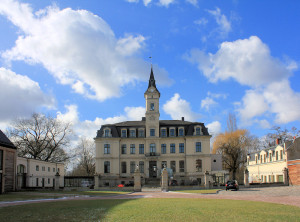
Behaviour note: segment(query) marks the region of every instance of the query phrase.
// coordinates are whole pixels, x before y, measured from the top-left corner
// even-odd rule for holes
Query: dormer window
[[[144,129],[139,129],[138,132],[138,137],[143,138],[144,136]]]
[[[110,137],[111,136],[110,133],[110,129],[108,128],[107,127],[104,131],[104,137]]]
[[[130,131],[130,137],[136,137],[136,130],[134,129],[130,129],[129,133]]]
[[[121,137],[126,138],[127,136],[127,131],[128,130],[124,129],[122,130],[121,131]]]
[[[175,130],[176,129],[172,128],[170,130],[170,137],[175,137]]]
[[[167,136],[167,132],[166,129],[161,129],[161,137],[166,137]]]
[[[154,111],[154,103],[151,103],[150,106],[150,111]]]
[[[178,135],[180,136],[184,136],[184,129],[183,128],[179,128]]]
[[[198,135],[196,136],[202,135],[202,127],[198,125],[199,126],[195,126],[194,131],[194,135]]]

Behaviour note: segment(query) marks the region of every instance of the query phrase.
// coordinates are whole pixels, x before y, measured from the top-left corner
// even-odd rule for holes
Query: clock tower
[[[147,138],[151,137],[151,138],[155,137],[159,138],[159,119],[160,115],[159,110],[159,103],[160,93],[156,87],[156,85],[152,67],[151,65],[151,70],[148,87],[144,95],[146,102],[146,111],[145,115],[146,119],[146,136]]]

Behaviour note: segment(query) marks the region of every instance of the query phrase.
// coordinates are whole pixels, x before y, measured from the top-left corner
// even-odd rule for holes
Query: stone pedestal
[[[209,174],[208,170],[207,172],[206,170],[204,178],[205,180],[205,188],[208,189],[210,188]]]
[[[162,171],[161,178],[161,191],[166,192],[168,191],[168,173],[166,168],[165,167]]]
[[[138,167],[137,167],[134,173],[134,192],[141,192],[141,175]]]
[[[94,175],[94,180],[95,184],[94,185],[94,189],[98,189],[99,187],[99,175],[97,174]]]
[[[55,176],[55,184],[54,188],[55,190],[59,190],[60,186],[60,181],[59,183],[60,176],[58,172],[57,172]]]
[[[23,174],[18,173],[17,176],[17,184],[16,188],[17,190],[21,190],[23,181]]]
[[[244,173],[244,185],[245,187],[249,187],[249,172],[247,168]]]
[[[284,185],[289,185],[288,176],[288,169],[285,167],[283,170],[283,179]]]

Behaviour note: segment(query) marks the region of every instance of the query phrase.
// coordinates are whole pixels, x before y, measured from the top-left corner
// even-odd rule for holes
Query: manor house
[[[96,164],[95,189],[99,186],[115,186],[120,183],[127,184],[133,181],[133,174],[137,166],[138,166],[142,176],[142,184],[155,181],[159,182],[161,174],[161,170],[166,166],[172,179],[177,180],[179,185],[204,184],[204,174],[207,170],[215,181],[218,172],[222,167],[220,156],[210,154],[210,140],[211,136],[203,123],[186,121],[183,116],[181,120],[160,120],[159,104],[160,93],[156,86],[152,66],[151,70],[148,87],[144,95],[146,103],[146,110],[145,117],[141,117],[141,121],[129,121],[112,124],[102,125],[100,130],[97,131],[97,135],[95,139],[96,147]]]

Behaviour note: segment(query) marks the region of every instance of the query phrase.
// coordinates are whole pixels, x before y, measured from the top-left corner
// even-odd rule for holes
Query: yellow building
[[[248,154],[247,161],[247,168],[249,172],[249,183],[271,183],[284,182],[284,169],[287,168],[286,154],[285,149],[285,144],[277,144],[276,146],[265,149],[255,153]]]
[[[179,185],[198,184],[203,184],[205,171],[211,172],[211,168],[212,164],[217,165],[216,161],[221,161],[221,158],[216,157],[213,161],[210,152],[210,136],[207,129],[203,123],[185,121],[183,116],[181,120],[159,120],[160,115],[159,108],[160,93],[157,89],[152,67],[148,87],[144,95],[146,103],[146,110],[145,117],[141,117],[141,121],[129,121],[112,124],[102,125],[95,138],[96,148],[96,170],[95,187],[102,186],[114,186],[121,183],[126,184],[132,182],[134,170],[138,166],[142,176],[142,183],[159,182],[160,173],[165,165],[168,169],[170,176],[177,181]],[[215,173],[217,169],[213,169]]]

